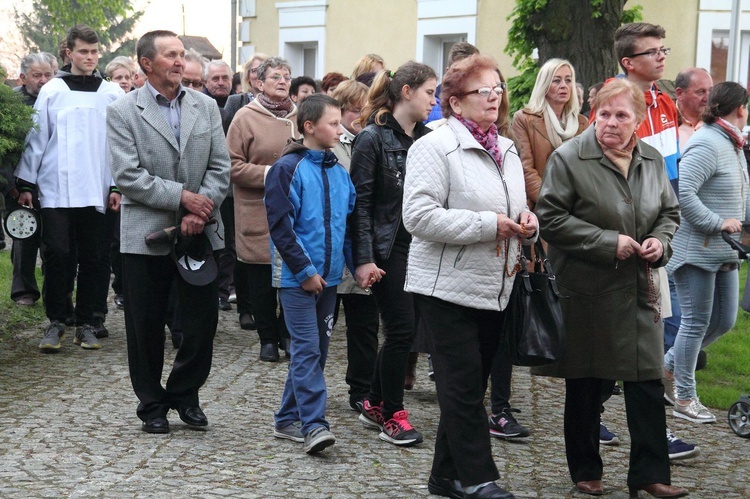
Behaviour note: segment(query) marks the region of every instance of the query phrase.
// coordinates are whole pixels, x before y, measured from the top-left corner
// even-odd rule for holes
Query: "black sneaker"
[[[518,423],[512,413],[521,411],[517,409],[506,408],[497,415],[489,415],[489,429],[491,436],[499,438],[519,438],[528,437],[530,433],[528,429]]]

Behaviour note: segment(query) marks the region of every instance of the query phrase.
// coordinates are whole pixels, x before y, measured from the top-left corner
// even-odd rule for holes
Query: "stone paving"
[[[174,411],[170,413],[172,432],[166,436],[141,433],[135,410],[137,401],[129,383],[122,312],[111,306],[107,322],[111,334],[100,351],[87,351],[75,346],[69,333],[59,354],[40,354],[37,348],[44,325],[18,333],[18,344],[0,351],[0,498],[56,497],[143,497],[147,498],[198,497],[392,498],[428,496],[427,482],[438,415],[434,385],[428,380],[426,358],[420,357],[417,385],[404,397],[412,424],[424,433],[425,443],[405,450],[379,440],[377,432],[364,428],[349,407],[344,378],[346,349],[342,323],[335,330],[326,372],[329,391],[328,415],[337,444],[316,456],[305,455],[300,444],[272,438],[272,413],[279,401],[288,364],[258,362],[258,334],[239,329],[236,312],[221,312],[212,373],[201,393],[202,405],[211,423],[207,431],[187,430]],[[518,419],[533,431],[529,438],[511,443],[493,439],[493,451],[501,476],[500,483],[521,498],[588,497],[574,492],[567,472],[562,434],[563,385],[560,380],[530,377],[526,368],[515,369],[513,404],[523,411]],[[673,483],[690,488],[693,498],[750,497],[750,440],[735,437],[726,422],[726,411],[716,411],[719,423],[699,426],[668,416],[668,423],[680,437],[700,444],[701,457],[672,465]],[[614,396],[608,404],[605,422],[624,442],[618,447],[602,447],[607,496],[614,499],[627,497],[626,470],[629,449],[622,397]]]

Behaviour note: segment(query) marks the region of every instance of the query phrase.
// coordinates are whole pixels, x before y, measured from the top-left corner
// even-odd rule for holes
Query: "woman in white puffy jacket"
[[[415,142],[408,154],[403,205],[403,223],[413,237],[409,252],[405,290],[414,293],[414,300],[432,343],[436,385],[441,415],[436,437],[434,460],[428,486],[430,493],[448,497],[514,497],[494,483],[500,476],[491,454],[488,420],[483,401],[492,360],[498,347],[503,312],[508,302],[515,274],[520,267],[521,244],[530,244],[537,239],[537,219],[527,208],[522,165],[512,141],[498,135],[495,123],[501,96],[505,90],[494,60],[486,56],[476,55],[450,66],[442,81],[442,108],[447,124]]]

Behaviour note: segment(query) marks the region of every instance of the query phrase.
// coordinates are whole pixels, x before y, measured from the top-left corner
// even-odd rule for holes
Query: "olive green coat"
[[[619,263],[615,257],[618,234],[628,235],[640,243],[651,236],[657,238],[664,247],[664,255],[652,267],[664,266],[671,255],[671,240],[678,226],[679,210],[675,195],[666,175],[663,158],[654,148],[638,140],[626,179],[602,151],[595,137],[593,126],[579,136],[564,144],[553,153],[548,162],[536,209],[542,236],[549,244],[549,258],[563,293],[568,297],[561,302],[567,330],[566,351],[562,361],[532,370],[536,374],[568,378],[592,377],[612,380],[641,381],[661,378],[663,369],[663,324],[654,307],[649,302],[650,295],[659,301],[659,275],[654,269],[651,273],[653,283],[647,276],[646,261],[635,255]]]

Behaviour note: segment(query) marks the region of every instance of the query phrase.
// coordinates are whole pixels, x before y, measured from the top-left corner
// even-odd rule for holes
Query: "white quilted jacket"
[[[494,160],[457,119],[450,118],[445,125],[416,141],[408,151],[403,203],[403,220],[406,228],[413,236],[409,253],[405,289],[410,292],[431,296],[450,302],[477,309],[502,310],[507,306],[514,278],[507,275],[506,268],[511,271],[519,258],[517,237],[510,239],[506,253],[506,241],[497,241],[497,213],[504,213],[517,222],[522,212],[527,211],[524,179],[521,162],[513,142],[507,138],[499,137],[503,158],[502,175]],[[533,238],[523,240],[524,245],[536,240],[536,233]]]

